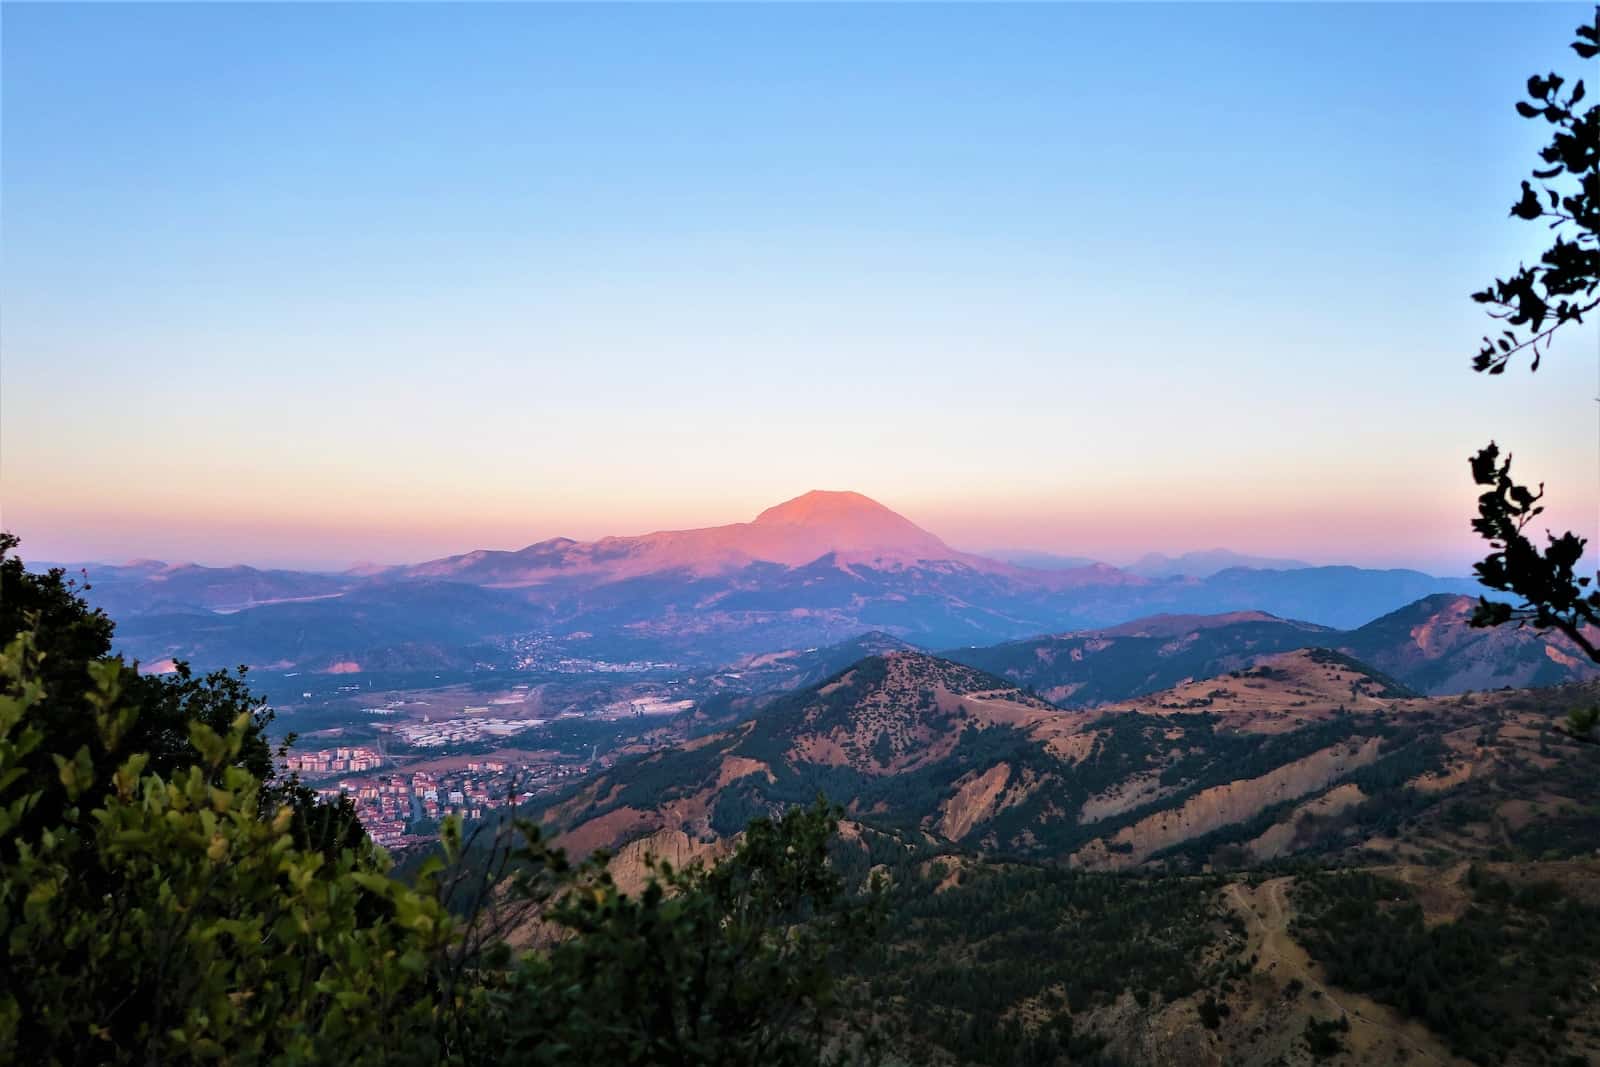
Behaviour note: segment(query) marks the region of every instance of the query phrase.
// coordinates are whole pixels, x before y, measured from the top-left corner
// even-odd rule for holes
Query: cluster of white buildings
[[[411,723],[392,727],[394,734],[413,747],[439,747],[452,744],[468,743],[488,738],[504,738],[545,724],[546,720],[537,718],[515,719],[494,717],[476,714],[469,718],[456,718],[431,722]]]
[[[617,701],[607,706],[605,710],[606,717],[639,717],[677,714],[695,707],[695,701],[689,699],[673,700],[655,697],[641,699]]]
[[[438,772],[420,771],[381,774],[362,779],[346,779],[318,790],[323,799],[352,798],[365,830],[380,845],[391,846],[404,843],[417,830],[424,829],[431,834],[431,824],[451,814],[470,821],[480,819],[491,809],[525,802],[557,780],[582,772],[578,767],[524,764],[492,758],[467,762],[463,769]]]
[[[287,755],[285,763],[288,771],[304,775],[323,775],[339,773],[356,773],[375,770],[382,766],[383,761],[379,753],[372,749],[364,747],[340,747]]]

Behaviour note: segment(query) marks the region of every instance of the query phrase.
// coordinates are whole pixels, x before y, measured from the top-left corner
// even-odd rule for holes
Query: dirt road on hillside
[[[1466,1067],[1466,1061],[1453,1057],[1429,1029],[1362,995],[1331,987],[1318,977],[1314,963],[1287,931],[1292,909],[1286,896],[1291,877],[1269,879],[1253,889],[1240,883],[1229,884],[1224,893],[1244,917],[1250,928],[1258,960],[1255,969],[1301,980],[1308,995],[1318,991],[1336,1019],[1341,1012],[1350,1019],[1351,1028],[1346,1040],[1353,1060],[1359,1063],[1393,1063],[1395,1053],[1402,1048],[1417,1062],[1454,1067]]]

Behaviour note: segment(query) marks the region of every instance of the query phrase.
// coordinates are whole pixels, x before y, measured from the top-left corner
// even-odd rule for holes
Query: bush
[[[494,824],[487,845],[464,839],[460,820],[445,820],[439,851],[403,881],[353,818],[315,804],[296,784],[271,782],[259,706],[238,681],[180,677],[150,685],[107,651],[110,631],[59,576],[28,576],[14,559],[1,559],[0,706],[0,1061],[184,1064],[204,1060],[256,1064],[817,1063],[827,1042],[849,1053],[854,1047],[831,1021],[838,1005],[832,977],[842,949],[864,944],[879,914],[876,890],[863,901],[847,899],[825,853],[839,813],[823,803],[752,823],[735,855],[712,869],[654,867],[655,880],[635,899],[616,891],[599,856],[574,867],[527,821]],[[518,954],[510,941],[533,930],[544,932],[547,949]]]

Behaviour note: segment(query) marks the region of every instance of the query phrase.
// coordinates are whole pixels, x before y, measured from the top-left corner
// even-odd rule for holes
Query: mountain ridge
[[[982,855],[1011,856],[1091,870],[1120,870],[1175,864],[1181,869],[1272,862],[1301,851],[1380,855],[1412,863],[1439,846],[1476,858],[1497,855],[1495,841],[1460,832],[1464,820],[1482,820],[1481,803],[1505,804],[1516,820],[1510,831],[1537,849],[1557,831],[1523,808],[1522,766],[1538,752],[1562,799],[1547,801],[1553,819],[1586,790],[1593,773],[1593,749],[1541,731],[1555,709],[1595,691],[1594,681],[1574,690],[1497,691],[1473,700],[1421,696],[1342,652],[1308,648],[1266,655],[1245,668],[1194,681],[1113,707],[1073,712],[1051,706],[998,677],[925,653],[897,651],[868,657],[719,731],[613,765],[547,805],[541,818],[564,845],[580,853],[666,832],[704,843],[727,839],[751,818],[826,795],[859,822]],[[1591,848],[1592,831],[1569,846],[1579,854]]]
[[[715,575],[761,562],[796,568],[833,554],[850,561],[908,563],[957,561],[981,571],[1009,569],[1010,565],[953,549],[936,536],[876,501],[854,491],[814,490],[765,509],[749,522],[683,530],[664,530],[632,536],[608,536],[588,543],[566,538],[549,539],[513,552],[482,550],[411,565],[396,572],[405,576],[454,577],[504,587],[535,585],[572,573],[612,581],[663,571],[680,571],[699,576]]]
[[[1186,552],[1176,556],[1171,556],[1157,552],[1148,553],[1124,568],[1147,577],[1209,577],[1223,570],[1235,568],[1258,570],[1289,570],[1310,569],[1313,564],[1294,559],[1258,556],[1220,548]]]
[[[429,648],[428,662],[514,666],[518,641],[560,642],[565,657],[598,661],[661,660],[712,667],[764,652],[835,643],[867,630],[882,630],[922,647],[978,646],[1034,634],[1108,626],[1157,613],[1181,615],[1253,610],[1340,627],[1360,625],[1428,593],[1472,591],[1474,583],[1411,572],[1335,567],[1285,571],[1224,570],[1208,578],[1149,578],[1100,563],[1046,571],[966,553],[872,499],[850,491],[814,491],[762,510],[750,522],[589,541],[553,537],[516,550],[481,549],[401,567],[357,569],[338,574],[193,567],[170,569],[144,561],[132,568],[90,565],[91,600],[131,623],[119,639],[122,651],[151,663],[184,658],[202,667],[242,663],[319,670],[327,663],[405,662],[405,648]],[[443,583],[471,589],[505,628],[471,633],[471,648],[447,646],[467,632],[456,623],[431,631],[427,617]],[[377,619],[374,611],[398,612],[406,619]]]
[[[978,648],[955,648],[942,654],[1037,690],[1063,706],[1088,707],[1119,701],[1243,667],[1261,655],[1313,647],[1334,649],[1393,676],[1420,691],[1440,696],[1474,689],[1545,686],[1600,677],[1600,668],[1558,634],[1511,627],[1477,629],[1469,624],[1477,599],[1453,594],[1436,594],[1413,602],[1355,628],[1342,630],[1259,612],[1238,612],[1208,615],[1155,615],[1115,626],[1044,635]]]

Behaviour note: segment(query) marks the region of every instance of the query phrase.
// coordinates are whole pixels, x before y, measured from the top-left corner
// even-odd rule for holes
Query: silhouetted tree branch
[[[1546,166],[1531,173],[1539,188],[1526,180],[1521,183],[1521,196],[1509,211],[1512,216],[1531,221],[1548,220],[1557,237],[1534,267],[1519,265],[1517,272],[1473,294],[1474,301],[1488,306],[1489,314],[1512,327],[1527,327],[1528,333],[1508,328],[1497,338],[1484,337],[1473,369],[1502,374],[1513,356],[1527,350],[1531,357],[1530,369],[1536,370],[1554,332],[1569,323],[1581,323],[1600,303],[1600,169],[1600,106],[1577,111],[1587,92],[1580,79],[1563,98],[1564,78],[1552,73],[1527,80],[1528,100],[1516,103],[1517,112],[1528,120],[1542,119],[1554,128],[1551,142],[1539,154]],[[1598,8],[1593,26],[1578,26],[1572,48],[1583,59],[1593,59],[1600,50],[1600,12]]]
[[[1557,630],[1568,637],[1591,658],[1600,663],[1600,651],[1584,631],[1600,622],[1600,592],[1587,591],[1594,581],[1575,572],[1587,542],[1570,531],[1560,537],[1547,534],[1548,544],[1542,552],[1524,532],[1528,523],[1542,512],[1543,485],[1536,491],[1515,483],[1510,474],[1511,456],[1501,459],[1497,444],[1491,443],[1472,460],[1474,480],[1487,489],[1479,496],[1479,514],[1472,527],[1491,543],[1492,552],[1474,568],[1484,586],[1516,594],[1522,602],[1515,605],[1481,598],[1471,622],[1477,626],[1492,626],[1510,622]]]
[[[1475,371],[1502,374],[1513,358],[1525,352],[1531,356],[1530,370],[1537,370],[1555,332],[1600,307],[1600,124],[1600,106],[1578,111],[1587,91],[1580,79],[1563,95],[1567,80],[1553,73],[1528,79],[1528,99],[1515,104],[1520,116],[1552,125],[1552,140],[1539,154],[1545,166],[1534,170],[1509,214],[1528,221],[1546,221],[1557,236],[1535,266],[1519,265],[1517,272],[1471,295],[1508,326],[1497,338],[1485,337],[1473,364]],[[1542,512],[1543,484],[1536,491],[1516,482],[1510,474],[1511,459],[1492,442],[1470,461],[1475,483],[1483,487],[1473,528],[1491,544],[1491,553],[1474,568],[1483,585],[1518,597],[1516,604],[1481,599],[1472,621],[1477,627],[1513,623],[1561,632],[1595,662],[1600,662],[1600,650],[1587,632],[1600,622],[1600,593],[1593,590],[1594,578],[1576,573],[1587,541],[1573,533],[1548,534],[1543,550],[1527,536],[1526,525]],[[1600,10],[1597,6],[1593,25],[1578,26],[1572,47],[1581,59],[1592,60],[1600,51]]]

